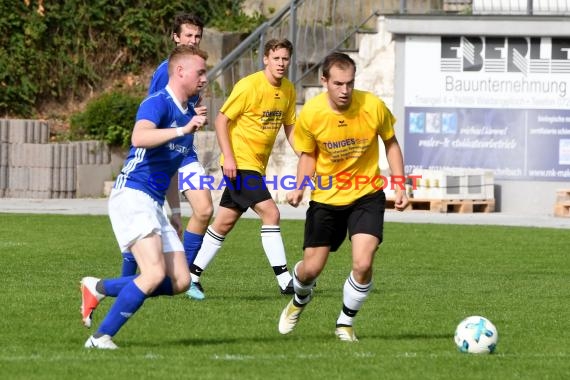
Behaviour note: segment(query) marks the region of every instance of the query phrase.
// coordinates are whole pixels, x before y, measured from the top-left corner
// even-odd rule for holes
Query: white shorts
[[[152,233],[161,235],[162,241],[162,248],[164,253],[173,252],[184,252],[184,248],[177,233],[170,223],[162,206],[147,194],[141,191],[129,188],[112,189],[108,205],[108,210],[114,233],[120,248],[121,252],[130,251],[130,247],[136,242],[146,237]]]
[[[208,179],[204,177],[206,173],[204,168],[200,162],[196,161],[184,166],[178,169],[179,191],[183,192],[187,190],[200,190],[210,188],[203,182]]]

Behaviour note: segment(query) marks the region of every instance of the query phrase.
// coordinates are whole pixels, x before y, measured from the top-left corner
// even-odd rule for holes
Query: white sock
[[[262,225],[261,230],[261,238],[263,247],[267,258],[274,271],[282,271],[282,273],[276,273],[276,278],[281,289],[284,289],[288,285],[292,278],[287,269],[287,264],[285,251],[279,225]]]
[[[311,299],[312,292],[315,282],[315,280],[308,284],[301,283],[298,278],[296,272],[297,274],[297,267],[300,263],[299,261],[295,266],[293,272],[294,273],[293,278],[293,283],[295,294],[294,298],[296,303],[300,305],[305,305],[309,303]]]
[[[208,266],[214,258],[222,246],[225,236],[220,234],[216,233],[211,226],[209,226],[204,237],[201,247],[196,257],[192,266],[194,270],[192,270],[191,277],[192,282],[199,282],[201,273],[196,273],[195,267],[199,267],[203,272]]]
[[[343,291],[343,307],[337,320],[337,325],[347,325],[352,326],[354,318],[368,296],[372,288],[372,280],[367,284],[361,284],[357,283],[353,276],[352,271],[344,284]]]

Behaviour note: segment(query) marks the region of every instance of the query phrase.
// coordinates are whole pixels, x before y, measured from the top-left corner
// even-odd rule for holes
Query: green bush
[[[183,11],[196,13],[201,16],[207,26],[248,33],[264,20],[260,15],[249,17],[240,10],[244,0],[213,0],[190,3],[167,0],[126,0],[118,1],[104,0],[20,1],[0,1],[0,114],[4,117],[33,117],[41,110],[54,103],[64,103],[80,99],[88,92],[101,90],[106,79],[115,78],[125,73],[139,73],[143,67],[155,66],[166,57],[172,48],[170,37],[171,22],[175,14]]]
[[[130,145],[131,133],[134,126],[135,119],[138,108],[142,99],[122,92],[112,92],[103,95],[92,101],[87,106],[85,111],[72,115],[70,122],[70,138],[73,140],[94,139],[106,142],[109,146],[126,148]]]

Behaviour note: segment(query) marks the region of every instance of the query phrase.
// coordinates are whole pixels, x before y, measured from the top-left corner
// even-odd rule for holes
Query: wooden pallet
[[[570,189],[561,189],[556,191],[556,196],[557,194],[556,202],[554,206],[554,216],[559,217],[570,217]]]
[[[406,209],[445,213],[478,213],[476,212],[489,213],[495,211],[495,199],[481,200],[454,200],[432,199],[427,199],[409,198],[409,205]],[[394,209],[394,199],[387,199],[386,204],[386,209]]]

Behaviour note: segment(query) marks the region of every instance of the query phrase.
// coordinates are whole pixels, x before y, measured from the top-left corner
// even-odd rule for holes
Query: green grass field
[[[261,246],[258,220],[241,220],[202,279],[208,298],[203,302],[187,300],[183,295],[150,299],[114,339],[121,348],[113,353],[82,348],[90,332],[80,323],[78,283],[82,276],[114,277],[119,273],[121,260],[107,217],[0,214],[0,379],[103,379],[107,378],[242,379],[570,379],[570,230],[484,226],[461,226],[388,223],[385,228],[385,240],[375,263],[375,289],[357,317],[355,327],[361,342],[351,344],[337,341],[334,336],[334,325],[342,304],[342,285],[351,268],[348,243],[330,258],[327,268],[320,277],[313,302],[307,307],[296,330],[289,336],[281,336],[277,330],[278,316],[289,299],[280,295]],[[500,334],[496,354],[479,356],[458,353],[452,339],[456,324],[468,315],[484,315],[494,322]],[[303,221],[283,221],[282,229],[291,267],[301,256]],[[96,312],[94,321],[97,325],[113,301],[107,298]]]

